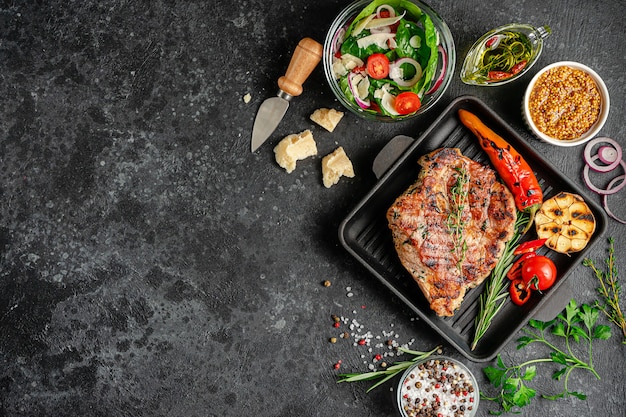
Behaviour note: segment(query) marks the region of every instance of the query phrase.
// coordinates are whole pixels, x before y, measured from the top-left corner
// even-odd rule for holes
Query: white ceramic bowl
[[[474,376],[464,364],[453,358],[442,356],[434,356],[417,362],[405,371],[397,388],[397,404],[402,417],[407,417],[417,414],[420,408],[428,409],[434,406],[438,407],[434,414],[453,415],[457,412],[462,412],[464,417],[472,417],[476,415],[478,409],[480,397],[478,385]],[[419,404],[414,403],[419,398]]]
[[[570,147],[580,145],[585,143],[597,135],[604,125],[609,114],[610,102],[608,90],[604,82],[597,73],[590,68],[580,63],[569,61],[561,61],[549,65],[545,67],[536,74],[530,82],[525,93],[522,106],[522,112],[526,123],[529,128],[536,137],[543,141],[557,146],[566,147]],[[594,124],[588,130],[578,137],[571,139],[560,139],[552,137],[540,131],[531,116],[529,105],[530,95],[538,80],[544,73],[554,68],[565,66],[587,73],[594,81],[599,91],[601,98],[600,109],[598,117]]]

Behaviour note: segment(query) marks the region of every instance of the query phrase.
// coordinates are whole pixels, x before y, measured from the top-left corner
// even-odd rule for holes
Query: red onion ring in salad
[[[603,198],[603,206],[606,212],[610,217],[619,222],[623,224],[626,224],[626,220],[624,220],[618,217],[609,209],[608,204],[608,195],[604,195]],[[607,188],[611,188],[614,184],[615,183],[621,179],[622,180],[621,184],[625,184],[626,182],[626,174],[623,174],[623,175],[613,178],[609,183]]]
[[[614,187],[613,186],[615,177],[607,188],[603,189],[596,187],[591,181],[589,171],[590,165],[588,164],[583,167],[583,178],[588,188],[597,193],[603,195],[610,195],[616,193],[626,186],[626,180],[623,180],[621,183]],[[617,161],[622,167],[626,173],[626,163],[622,160]],[[600,157],[598,155],[594,155],[591,159],[591,161],[594,161]],[[623,175],[617,178],[625,177]]]
[[[447,64],[447,55],[442,45],[438,45],[438,50],[442,57],[442,67],[439,76],[433,85],[425,94],[429,95],[433,93],[439,88],[443,81],[445,77],[446,70]]]
[[[585,146],[584,153],[584,159],[586,164],[595,171],[605,173],[611,171],[617,167],[622,159],[622,150],[618,142],[608,137],[599,137],[592,140]],[[597,154],[592,157],[591,152],[594,146],[599,143],[607,143],[610,145],[608,153],[605,146],[600,147]],[[600,165],[594,162],[598,159],[608,165]],[[614,153],[610,152],[610,148],[614,148]]]

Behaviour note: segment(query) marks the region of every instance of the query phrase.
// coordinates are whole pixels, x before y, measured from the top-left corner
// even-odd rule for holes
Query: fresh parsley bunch
[[[481,397],[500,405],[500,411],[490,411],[491,414],[499,415],[505,412],[519,412],[519,408],[529,405],[538,392],[527,384],[537,376],[537,365],[545,362],[560,365],[558,370],[553,373],[552,378],[556,380],[563,380],[563,391],[555,395],[541,395],[547,399],[553,400],[570,396],[585,400],[587,396],[580,392],[570,390],[568,384],[569,377],[574,370],[581,369],[591,372],[596,378],[601,379],[593,367],[592,346],[594,340],[605,340],[611,337],[611,329],[605,325],[596,325],[600,311],[598,307],[584,304],[578,306],[575,300],[571,300],[563,312],[557,316],[554,320],[547,322],[536,320],[530,320],[528,325],[522,330],[527,334],[518,339],[517,350],[534,343],[540,343],[551,349],[549,357],[529,360],[518,365],[507,366],[499,354],[496,361],[496,366],[483,368],[484,373],[492,385],[500,391],[495,397]],[[584,344],[583,349],[573,349],[574,344]],[[579,357],[578,351],[585,351],[586,358]]]

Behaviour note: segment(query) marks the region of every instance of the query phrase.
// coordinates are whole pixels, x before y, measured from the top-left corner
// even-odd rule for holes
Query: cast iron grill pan
[[[463,96],[454,100],[436,121],[395,160],[373,188],[344,219],[339,228],[339,237],[343,246],[377,278],[455,348],[470,360],[479,362],[492,360],[497,354],[532,317],[546,321],[555,317],[572,297],[571,291],[566,281],[572,270],[579,265],[586,254],[604,233],[607,222],[606,216],[598,204],[585,198],[596,219],[596,230],[590,242],[583,251],[568,256],[543,248],[538,252],[551,258],[557,266],[558,276],[554,286],[541,294],[535,293],[529,302],[522,307],[518,307],[508,300],[493,321],[490,328],[473,351],[470,347],[473,339],[474,322],[479,306],[479,298],[485,284],[468,291],[460,308],[453,317],[441,318],[433,312],[418,286],[399,261],[387,223],[386,212],[400,194],[417,179],[420,168],[416,161],[423,155],[440,147],[458,147],[465,156],[483,164],[490,164],[489,159],[479,146],[476,137],[458,120],[457,111],[462,108],[473,112],[487,125],[507,140],[528,162],[535,172],[543,190],[545,200],[563,190],[584,196],[578,187],[529,146],[523,138],[482,102],[473,96]],[[537,238],[533,229],[523,237],[522,241]]]

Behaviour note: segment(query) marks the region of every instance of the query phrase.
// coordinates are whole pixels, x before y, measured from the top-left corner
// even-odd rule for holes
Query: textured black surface
[[[430,328],[418,320],[338,244],[338,223],[376,182],[370,167],[376,154],[395,134],[418,136],[453,98],[466,93],[480,97],[574,182],[582,186],[582,148],[558,149],[532,139],[520,118],[521,97],[531,74],[506,86],[488,89],[463,85],[457,77],[461,61],[473,41],[491,27],[515,21],[552,26],[553,32],[533,73],[546,64],[562,60],[580,61],[596,70],[606,82],[612,98],[610,117],[601,133],[625,144],[624,1],[431,2],[449,24],[457,46],[457,75],[442,101],[425,117],[394,125],[363,121],[348,113],[333,134],[313,125],[307,117],[316,107],[338,107],[319,66],[273,136],[254,154],[249,152],[253,118],[262,100],[274,94],[297,41],[306,35],[322,41],[332,19],[347,2],[327,1],[63,1],[5,1],[0,4],[0,328],[0,415],[7,416],[297,416],[395,416],[395,404],[388,385],[366,394],[366,384],[338,384],[333,364],[341,360],[341,371],[366,371],[374,354],[392,352],[376,345],[389,338],[423,351],[443,342]],[[583,371],[571,375],[570,389],[587,393],[587,401],[536,399],[523,415],[624,415],[624,349],[616,333],[609,341],[598,342],[593,359],[601,379]],[[275,164],[272,149],[281,137],[308,128],[314,132],[320,154],[301,162],[290,175]],[[321,183],[321,157],[342,145],[355,164],[356,176],[326,190]],[[596,281],[589,270],[580,265],[571,276],[578,302],[594,302]],[[606,235],[617,238],[618,269],[626,275],[624,226],[610,220]],[[521,361],[546,354],[534,345],[517,352],[513,342],[502,351],[506,361]],[[542,366],[535,386],[547,393],[556,393],[561,385],[548,377],[554,369]],[[613,208],[625,218],[623,190],[609,199]],[[589,255],[601,264],[607,245],[599,244]],[[354,337],[372,336],[371,347],[354,345]],[[466,361],[484,386],[481,365]],[[332,313],[346,319],[339,329],[332,327]],[[478,415],[486,416],[490,406],[484,401]],[[349,340],[337,336],[344,330],[355,334]],[[462,357],[444,343],[445,354]]]

